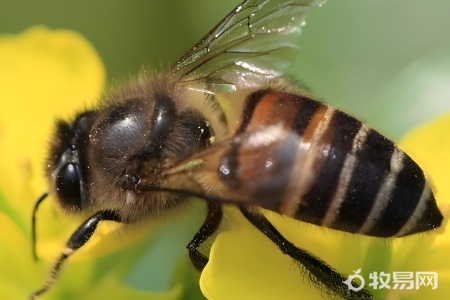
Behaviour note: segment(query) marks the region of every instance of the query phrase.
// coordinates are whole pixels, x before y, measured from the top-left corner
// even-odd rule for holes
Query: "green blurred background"
[[[292,70],[319,98],[356,115],[396,140],[414,126],[432,118],[450,108],[450,0],[329,0],[325,6],[312,10],[300,42],[301,52]],[[72,29],[84,35],[97,49],[105,63],[109,78],[115,78],[138,72],[143,64],[158,67],[167,66],[178,58],[239,2],[198,0],[184,1],[121,1],[117,0],[77,1],[60,1],[54,0],[22,1],[0,1],[0,34],[20,32],[31,25],[43,24],[51,28],[63,28]]]

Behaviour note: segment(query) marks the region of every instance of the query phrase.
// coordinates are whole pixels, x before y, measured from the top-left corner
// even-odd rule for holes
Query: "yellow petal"
[[[401,148],[405,150],[425,171],[429,177],[439,204],[450,204],[450,186],[448,180],[450,165],[450,114],[446,114],[431,122],[414,130],[407,135],[400,144]]]
[[[0,231],[0,241],[1,245],[0,250],[0,269],[2,270],[0,273],[0,297],[3,299],[25,299],[29,296],[27,292],[33,290],[33,284],[37,284],[37,280],[33,273],[37,268],[31,269],[32,263],[31,251],[25,251],[29,249],[29,241],[9,216],[0,211],[0,223],[2,227]]]

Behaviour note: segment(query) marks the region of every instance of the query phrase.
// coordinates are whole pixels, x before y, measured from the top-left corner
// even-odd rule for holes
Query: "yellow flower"
[[[393,276],[394,272],[412,272],[413,276],[419,271],[438,272],[438,288],[433,290],[429,287],[422,286],[418,289],[406,290],[393,289],[392,276],[390,283],[392,289],[372,289],[375,299],[445,299],[450,293],[450,262],[448,258],[450,251],[450,239],[446,229],[449,216],[450,190],[447,173],[450,168],[450,140],[448,136],[450,129],[450,115],[446,115],[410,133],[400,145],[408,153],[422,166],[432,183],[439,206],[445,217],[442,227],[436,231],[403,238],[386,240],[362,236],[357,236],[296,221],[269,212],[269,218],[276,228],[290,241],[320,258],[342,273],[349,275],[361,268],[366,287],[372,282],[368,274],[375,271],[389,273]],[[233,222],[227,222],[225,231],[220,233],[212,246],[209,262],[201,276],[201,285],[204,295],[210,299],[324,299],[323,295],[301,274],[299,266],[288,256],[282,254],[274,244],[235,211],[231,211]]]
[[[49,269],[70,235],[81,222],[80,218],[69,219],[60,215],[51,200],[44,202],[38,212],[37,225],[38,232],[37,251],[40,261],[33,261],[31,251],[30,223],[32,208],[36,199],[47,190],[44,173],[44,161],[55,118],[60,117],[70,120],[74,113],[94,104],[102,93],[105,80],[105,70],[94,48],[77,33],[64,30],[51,31],[43,27],[34,27],[16,36],[0,36],[0,173],[0,299],[25,299],[44,284]],[[151,288],[143,290],[132,288],[140,284],[132,278],[138,277],[145,287],[147,278],[137,273],[142,260],[149,259],[145,255],[146,247],[156,238],[152,235],[145,239],[141,238],[147,229],[139,231],[134,235],[111,229],[121,227],[108,224],[101,224],[90,242],[72,257],[55,285],[42,299],[98,299],[104,297],[112,299],[179,299],[189,292],[189,284],[194,284],[184,277],[197,278],[190,273],[185,260],[174,260],[169,273],[165,275],[156,265],[154,270],[144,270],[158,275],[161,284],[151,292]]]

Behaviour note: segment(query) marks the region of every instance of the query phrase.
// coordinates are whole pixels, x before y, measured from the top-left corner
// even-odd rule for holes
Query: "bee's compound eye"
[[[61,202],[61,205],[75,209],[81,209],[81,196],[80,175],[76,164],[68,163],[60,169],[56,177],[56,191],[57,195]]]

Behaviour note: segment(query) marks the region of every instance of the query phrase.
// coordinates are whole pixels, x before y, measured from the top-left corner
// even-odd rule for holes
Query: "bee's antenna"
[[[45,193],[39,197],[34,206],[32,214],[31,234],[32,236],[32,254],[35,261],[39,260],[38,259],[37,253],[36,250],[36,213],[40,205],[43,201],[48,195],[48,193]]]

